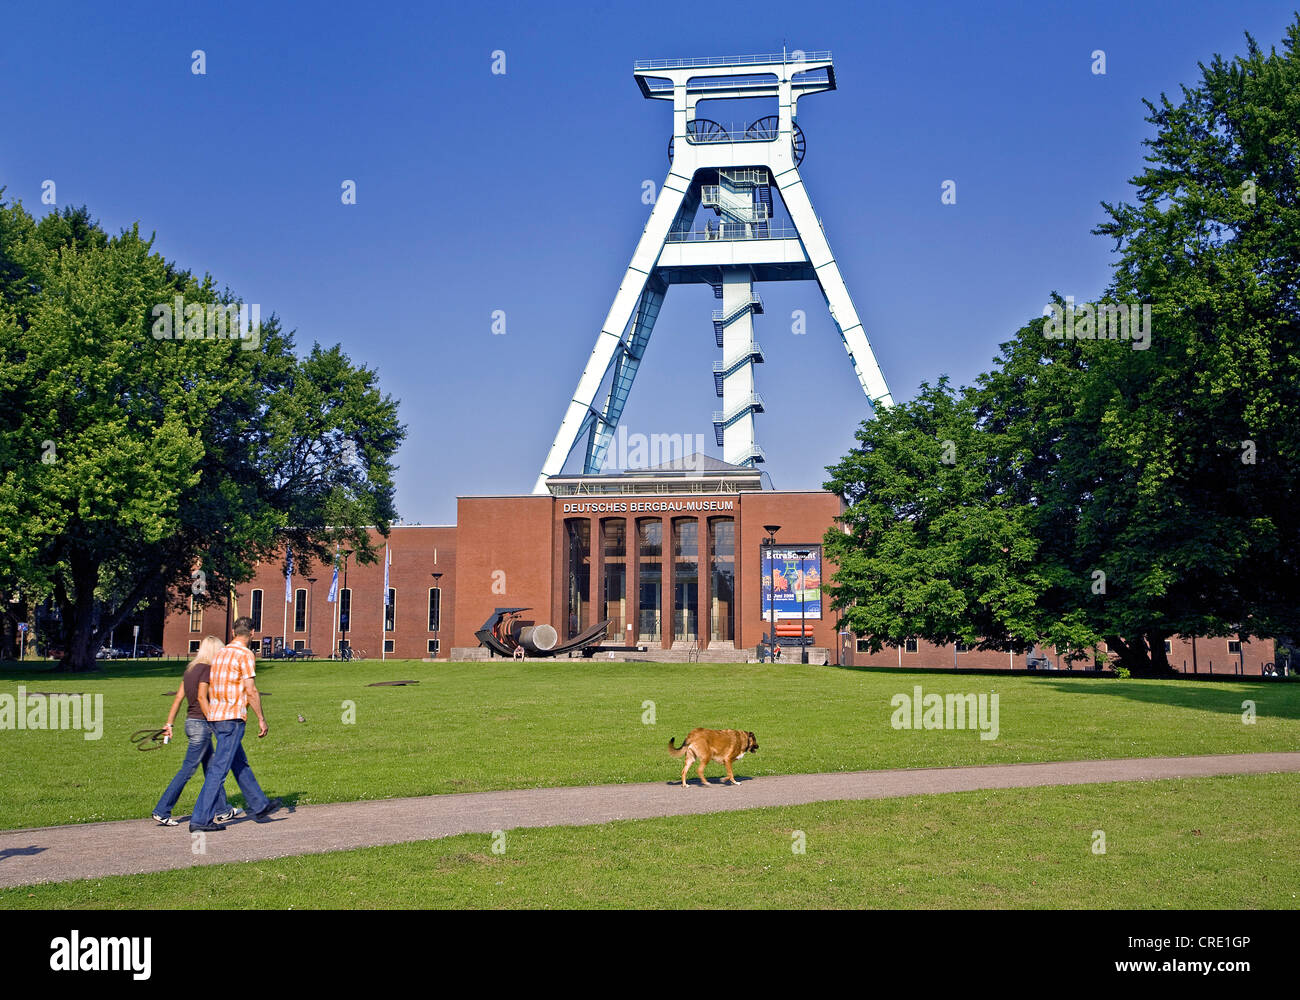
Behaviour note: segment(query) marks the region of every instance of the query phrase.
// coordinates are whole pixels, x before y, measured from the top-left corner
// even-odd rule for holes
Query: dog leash
[[[163,739],[164,729],[143,729],[135,732],[129,737],[129,741],[136,745],[136,750],[147,751],[159,749],[164,745]]]

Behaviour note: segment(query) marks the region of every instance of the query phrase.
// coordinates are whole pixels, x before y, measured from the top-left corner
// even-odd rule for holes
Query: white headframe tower
[[[799,98],[836,89],[830,52],[637,61],[633,71],[644,97],[673,103],[673,137],[669,144],[670,169],[535,485],[534,493],[547,493],[547,478],[560,474],[574,446],[586,435],[584,474],[600,471],[669,285],[693,281],[710,284],[722,307],[713,312],[714,334],[722,358],[714,366],[715,389],[723,404],[713,417],[716,440],[727,463],[749,466],[765,460],[754,436],[754,414],[765,408],[754,382],[754,364],[765,359],[753,335],[753,315],[763,311],[753,285],[760,281],[813,279],[818,283],[867,399],[873,407],[893,402],[799,172],[806,146],[796,118]],[[778,113],[732,127],[695,115],[699,101],[776,98]],[[773,187],[781,199],[789,225],[775,224]],[[703,208],[716,216],[698,229],[694,219]]]

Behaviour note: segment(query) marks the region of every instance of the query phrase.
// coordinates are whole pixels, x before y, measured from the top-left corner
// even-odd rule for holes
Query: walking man
[[[209,683],[209,721],[216,735],[216,746],[189,827],[191,832],[221,831],[227,828],[213,821],[226,775],[233,772],[245,800],[248,811],[257,822],[264,822],[283,805],[280,799],[269,800],[257,782],[242,746],[248,707],[250,702],[259,720],[259,739],[269,732],[255,683],[255,658],[249,647],[253,620],[241,616],[232,626],[233,640],[216,653],[211,664]]]

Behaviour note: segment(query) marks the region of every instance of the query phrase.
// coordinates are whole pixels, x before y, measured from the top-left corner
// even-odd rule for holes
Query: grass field
[[[258,677],[273,730],[267,739],[245,741],[256,773],[267,792],[298,804],[496,789],[670,780],[681,766],[664,752],[667,741],[698,725],[755,730],[762,750],[742,761],[741,775],[1295,749],[1300,748],[1300,684],[1121,680],[1115,678],[995,676],[867,671],[787,664],[649,664],[563,660],[545,664],[504,662],[447,664],[371,660],[360,663],[261,663]],[[13,668],[0,671],[0,694],[26,690],[102,693],[105,719],[102,740],[88,741],[74,731],[0,731],[0,827],[11,828],[145,817],[181,761],[184,742],[142,754],[127,741],[133,730],[161,726],[181,667],[174,663],[109,664],[105,673],[72,675]],[[916,683],[927,693],[998,693],[999,739],[984,741],[976,731],[893,730],[890,697],[911,691]],[[182,797],[177,812],[189,811],[200,788],[196,778]],[[1242,702],[1256,702],[1257,723],[1242,724]],[[375,681],[417,679],[413,687],[367,687]],[[345,702],[355,702],[355,724],[344,724]]]
[[[1300,796],[1297,775],[1259,775],[1072,787],[1016,789],[814,805],[575,827],[518,830],[507,833],[502,854],[494,854],[485,835],[230,865],[0,890],[0,909],[131,908],[606,908],[611,907],[724,908],[1297,908],[1300,904],[1300,845],[1291,826]],[[1096,830],[1105,831],[1105,855],[1092,852]],[[792,852],[795,830],[805,834],[805,854]]]

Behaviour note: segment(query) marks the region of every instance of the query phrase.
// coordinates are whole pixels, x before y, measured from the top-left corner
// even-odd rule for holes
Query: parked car
[[[136,648],[136,655],[141,658],[148,657],[160,657],[164,656],[162,647],[154,644],[144,643],[140,643]]]

